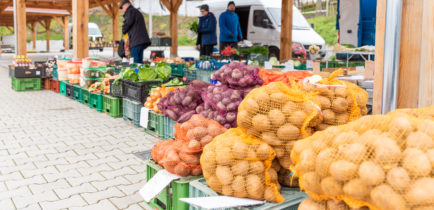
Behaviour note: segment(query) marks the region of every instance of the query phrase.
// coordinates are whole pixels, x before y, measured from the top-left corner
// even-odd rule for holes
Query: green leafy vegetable
[[[138,76],[141,82],[142,81],[146,81],[155,80],[157,78],[157,74],[151,66],[147,65],[143,66],[140,66],[139,69]]]
[[[118,80],[117,78],[114,82],[114,84],[118,84],[120,80],[125,79],[132,80],[130,81],[136,82],[138,80],[138,76],[134,69],[128,67],[126,68],[124,67],[119,74]]]
[[[173,79],[163,85],[167,86],[174,86],[183,85],[183,82],[177,78],[175,78]]]
[[[159,78],[163,80],[167,80],[170,76],[171,72],[171,66],[169,64],[162,62],[157,64],[156,65],[155,70],[158,77]]]

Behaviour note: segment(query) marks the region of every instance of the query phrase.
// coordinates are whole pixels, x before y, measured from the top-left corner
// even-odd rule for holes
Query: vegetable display
[[[331,199],[344,201],[352,208],[367,206],[372,209],[432,209],[434,204],[434,179],[433,175],[434,157],[434,121],[416,118],[406,115],[393,115],[382,115],[365,116],[348,124],[329,128],[305,139],[295,142],[290,158],[293,164],[291,168],[300,179],[300,187],[316,200],[324,200]]]
[[[161,97],[166,97],[169,92],[175,90],[180,87],[167,87],[164,85],[161,86],[163,87],[158,87],[153,90],[150,95],[147,99],[144,105],[147,108],[151,109],[156,113],[162,113],[158,108],[157,104],[159,103]]]
[[[280,185],[278,182],[277,172],[271,167],[272,161],[275,156],[273,149],[268,145],[255,137],[248,135],[240,128],[232,128],[224,133],[214,138],[212,142],[205,146],[200,161],[205,179],[210,188],[217,192],[227,196],[232,196],[244,198],[249,198],[259,200],[264,200],[272,202],[283,202],[284,199],[279,192],[280,190]]]
[[[253,89],[262,85],[263,83],[262,79],[258,76],[259,70],[257,67],[255,67],[237,62],[232,62],[222,67],[212,75],[212,80],[217,80],[231,88],[236,89],[242,90],[248,92]]]

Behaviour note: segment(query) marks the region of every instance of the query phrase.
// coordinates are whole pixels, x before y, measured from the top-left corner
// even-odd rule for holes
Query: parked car
[[[88,25],[88,33],[90,49],[98,49],[99,51],[103,51],[104,46],[103,45],[104,40],[104,36],[101,32],[97,24],[89,22]],[[69,24],[69,34],[70,44],[70,48],[71,50],[73,46],[72,45],[73,42],[72,37],[72,24]]]

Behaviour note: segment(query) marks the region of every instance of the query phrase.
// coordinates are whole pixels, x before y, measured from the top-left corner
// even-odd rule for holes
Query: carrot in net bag
[[[326,200],[331,199],[344,201],[352,208],[367,206],[371,209],[399,210],[404,209],[434,209],[434,177],[433,173],[434,159],[434,122],[407,116],[383,115],[376,115],[372,116],[366,116],[345,125],[330,127],[307,138],[296,142],[291,153],[291,160],[293,164],[291,168],[299,178],[300,188],[304,190],[313,198],[317,200]]]
[[[270,146],[258,139],[245,133],[244,129],[240,128],[231,128],[224,133],[216,137],[212,142],[205,146],[200,161],[203,168],[203,174],[210,188],[223,195],[260,200],[264,200],[272,202],[283,202],[284,199],[279,192],[280,188],[278,181],[277,172],[271,167],[275,154],[273,150]]]
[[[262,141],[272,146],[280,163],[283,167],[288,169],[290,165],[289,151],[291,151],[293,143],[296,140],[304,138],[312,134],[314,130],[313,128],[321,122],[320,105],[315,99],[315,94],[304,90],[295,83],[290,87],[281,82],[274,82],[253,90],[246,96],[239,106],[237,118],[237,123],[239,127],[246,129],[247,134],[257,137]]]
[[[333,125],[341,125],[359,118],[364,115],[366,115],[368,111],[366,106],[368,99],[368,93],[363,89],[352,83],[337,79],[337,76],[343,74],[343,70],[337,70],[328,77],[323,79],[317,83],[312,84],[308,83],[304,83],[306,90],[317,92],[319,93],[317,97],[321,105],[323,117],[323,121],[315,127],[315,131],[323,130]]]

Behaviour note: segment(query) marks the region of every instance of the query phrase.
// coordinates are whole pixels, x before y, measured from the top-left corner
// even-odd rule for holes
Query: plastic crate
[[[41,90],[41,78],[18,78],[12,77],[11,82],[11,87],[16,91],[24,91]]]
[[[68,81],[59,81],[59,93],[65,96],[66,96],[67,92],[66,94],[66,83],[68,83]]]
[[[66,84],[66,96],[69,98],[74,99],[73,90],[73,84],[67,83]]]
[[[137,127],[141,126],[140,125],[140,112],[143,105],[144,104],[140,103],[123,98],[122,105],[123,113],[123,117],[124,121],[130,122]]]
[[[280,203],[268,203],[258,206],[235,208],[238,209],[264,210],[297,210],[300,203],[309,197],[306,193],[300,192],[299,188],[294,188],[282,187],[281,193],[285,200],[284,202]],[[218,196],[219,194],[207,186],[206,180],[203,178],[191,182],[189,186],[190,187],[189,191],[189,195],[188,197],[192,198],[197,197],[201,197]],[[204,209],[194,206],[190,206],[190,210],[204,210]],[[224,209],[227,210],[229,209]]]
[[[82,100],[80,102],[85,105],[89,107],[90,107],[90,91],[87,89],[82,88],[81,92],[82,98]]]
[[[179,200],[181,198],[185,198],[189,197],[189,191],[190,189],[189,184],[192,182],[202,178],[204,176],[195,176],[191,177],[182,178],[178,180],[174,181],[167,187],[154,199],[150,203],[145,203],[154,209],[164,210],[162,209],[169,210],[188,210],[190,207],[190,205],[186,203]],[[146,181],[149,181],[158,171],[163,170],[163,167],[158,164],[152,160],[145,161],[146,167]]]
[[[95,109],[99,112],[102,112],[103,110],[103,95],[98,93],[92,93],[90,94],[89,105],[91,109]]]
[[[201,69],[197,70],[197,79],[200,80],[207,82],[211,82],[211,75],[215,73],[217,71],[215,70],[199,70]]]
[[[184,80],[186,82],[192,81],[197,79],[197,70],[193,70],[185,68],[183,71],[184,71],[183,81]]]
[[[153,87],[157,86],[161,86],[162,82],[158,80],[147,81],[141,82],[133,82],[129,80],[123,80],[122,83],[122,98],[126,98],[139,103],[144,104],[145,101],[149,94],[150,89]]]
[[[43,86],[45,90],[51,90],[51,82],[50,78],[44,78],[43,80],[42,78],[42,83],[41,83]]]
[[[53,78],[49,81],[51,81],[51,90],[57,93],[59,93],[59,81],[56,79]]]
[[[112,83],[116,80],[112,79],[108,82],[110,82],[110,95],[114,97],[122,97],[122,80],[118,81],[117,85]]]
[[[175,132],[174,125],[177,123],[168,117],[164,116],[164,139],[173,139],[174,137],[174,130]]]
[[[53,66],[52,76],[53,78],[58,79],[58,75],[57,66],[55,66],[54,68]]]
[[[183,64],[171,64],[171,76],[178,76],[182,77],[184,76],[184,72],[183,71],[186,66]]]
[[[12,72],[12,75],[10,76],[17,78],[41,78],[41,69],[31,69],[27,66],[16,66]]]
[[[103,95],[103,112],[107,113],[109,116],[114,117],[122,117],[123,112],[122,107],[122,98],[113,97],[108,95]]]
[[[74,85],[73,88],[73,99],[79,101],[83,100],[82,99],[82,93],[81,89],[83,89],[78,85]]]
[[[148,123],[146,129],[145,127],[145,132],[158,138],[164,138],[164,116],[163,114],[159,114],[152,111],[149,111],[148,114]]]

